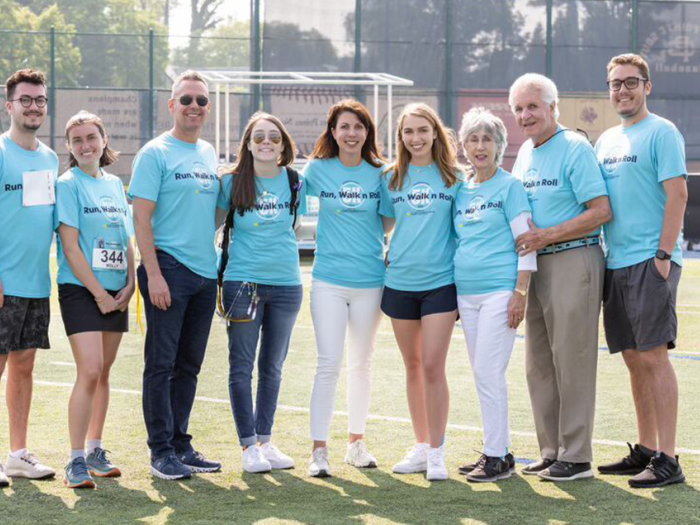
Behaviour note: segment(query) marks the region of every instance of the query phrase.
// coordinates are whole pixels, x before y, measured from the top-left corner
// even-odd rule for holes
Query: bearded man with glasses
[[[675,453],[678,400],[678,385],[667,351],[676,347],[677,321],[675,306],[682,265],[681,230],[688,197],[684,139],[673,123],[648,111],[646,100],[652,89],[648,64],[640,55],[626,54],[614,57],[607,66],[610,100],[621,121],[620,125],[608,130],[598,139],[596,150],[599,166],[606,183],[613,212],[613,219],[603,227],[608,253],[604,289],[604,324],[607,342],[611,353],[621,352],[630,375],[637,420],[639,442],[630,448],[630,454],[621,460],[598,468],[602,474],[635,475],[628,481],[632,487],[647,488],[683,482],[685,478]]]
[[[53,233],[53,218],[55,199],[55,184],[58,174],[58,157],[52,150],[37,139],[37,134],[47,115],[46,78],[40,70],[25,69],[16,72],[5,82],[6,98],[5,108],[11,119],[10,130],[0,136],[0,254],[0,376],[8,362],[7,400],[10,435],[10,451],[5,470],[0,463],[0,487],[9,486],[8,476],[41,479],[53,477],[56,473],[53,469],[42,464],[36,456],[27,450],[27,431],[32,395],[34,362],[37,348],[49,349],[49,336],[51,280],[49,268],[49,256]]]
[[[217,160],[213,146],[199,138],[210,111],[207,82],[198,72],[186,71],[174,81],[169,107],[174,120],[172,129],[147,143],[135,157],[129,195],[133,200],[135,231],[142,262],[137,271],[139,288],[144,300],[147,324],[143,381],[143,408],[151,454],[151,475],[168,480],[190,478],[192,472],[215,472],[221,469],[221,463],[208,460],[192,447],[188,424],[196,392],[198,374],[203,361],[216,301],[215,209],[220,189],[216,174]]]

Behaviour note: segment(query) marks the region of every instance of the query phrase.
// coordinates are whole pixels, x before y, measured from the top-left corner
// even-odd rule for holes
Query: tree
[[[27,7],[22,7],[13,0],[0,0],[0,11],[3,15],[0,19],[0,30],[43,32],[43,34],[21,33],[5,33],[0,40],[0,77],[3,81],[18,69],[30,67],[37,68],[49,74],[51,69],[50,56],[50,39],[48,33],[53,25],[57,30],[56,44],[57,49],[56,76],[59,85],[74,86],[78,84],[78,73],[81,67],[81,52],[75,44],[73,35],[63,33],[75,31],[74,25],[67,23],[64,16],[55,5],[45,9],[38,15]]]
[[[198,54],[194,56],[190,56],[190,49],[176,50],[173,57],[173,62],[178,65],[196,67],[231,68],[248,68],[250,52],[249,25],[248,21],[233,21],[227,24],[219,26],[208,34],[201,42]]]
[[[213,30],[223,19],[217,16],[217,11],[225,0],[190,0],[191,13],[190,32],[190,39],[188,47],[188,59],[190,63],[194,63],[195,57],[199,57],[200,42],[200,37],[204,35],[207,31]]]
[[[278,22],[265,23],[264,33],[263,62],[265,70],[316,71],[337,71],[339,59],[333,44],[316,29],[302,31],[295,24]]]

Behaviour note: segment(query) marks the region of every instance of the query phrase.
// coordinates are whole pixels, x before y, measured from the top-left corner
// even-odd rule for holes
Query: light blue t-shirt
[[[677,177],[687,177],[684,138],[670,121],[650,113],[644,120],[628,128],[617,126],[603,133],[596,144],[596,151],[601,173],[607,185],[613,214],[612,220],[604,226],[604,234],[607,251],[607,267],[613,269],[631,266],[654,257],[659,247],[664,220],[664,213],[667,197],[662,182]],[[672,253],[672,261],[682,265],[681,234]]]
[[[384,260],[383,224],[379,211],[381,189],[382,167],[375,167],[363,160],[359,166],[347,167],[337,157],[330,159],[313,159],[304,167],[307,195],[319,197],[319,215],[317,231],[317,243],[313,271],[314,279],[349,288],[378,288],[383,285],[386,266]]]
[[[386,287],[402,291],[427,291],[454,283],[454,268],[453,261],[456,248],[456,239],[452,224],[454,198],[462,182],[446,188],[436,164],[425,167],[409,166],[402,190],[389,190],[390,172],[382,177],[382,194],[379,213],[388,217],[395,217],[396,221],[395,230],[390,242],[389,261],[385,282]]]
[[[229,246],[229,257],[224,276],[224,281],[240,281],[275,286],[293,286],[302,284],[299,263],[299,256],[293,224],[294,215],[290,213],[291,205],[291,193],[287,172],[283,167],[278,175],[270,179],[256,177],[257,203],[253,210],[244,212],[243,217],[236,211]],[[230,206],[230,197],[233,184],[233,176],[228,175],[223,178],[223,191],[219,201],[219,207],[227,210]],[[306,213],[306,192],[303,177],[300,176],[299,208],[297,214],[299,218]]]
[[[216,176],[217,158],[213,146],[202,140],[190,143],[176,139],[169,131],[147,143],[139,152],[134,161],[132,178],[128,190],[129,196],[146,199],[157,203],[152,219],[155,246],[171,255],[193,272],[206,278],[216,279],[216,256],[214,244],[215,228],[215,212],[220,190],[220,185]]]
[[[480,185],[472,179],[463,183],[456,196],[454,224],[458,240],[458,245],[454,260],[456,285],[459,295],[473,295],[515,290],[517,278],[518,258],[510,222],[522,213],[531,211],[525,189],[519,180],[500,168],[493,177]]]
[[[31,206],[23,206],[23,181],[25,176],[30,177],[32,172],[51,171],[50,179],[54,185],[58,176],[58,157],[52,150],[39,141],[38,148],[33,151],[25,150],[10,139],[9,132],[0,135],[0,275],[5,295],[27,298],[45,298],[51,295],[51,280],[49,266],[49,255],[54,229],[53,225],[54,205],[50,204]]]
[[[59,177],[56,190],[55,225],[57,229],[61,223],[79,230],[79,245],[97,279],[105,290],[118,291],[126,286],[127,276],[127,247],[129,238],[134,234],[131,213],[126,198],[123,184],[118,177],[104,172],[100,178],[96,179],[76,167],[69,170]],[[58,269],[57,284],[67,284],[84,285],[74,274],[65,255],[60,236],[58,236]]]
[[[578,133],[559,126],[555,135],[539,147],[534,148],[532,140],[527,140],[520,148],[513,170],[513,175],[522,181],[527,192],[532,210],[534,224],[540,228],[547,228],[561,224],[575,218],[586,211],[585,203],[598,197],[607,195],[606,186],[598,168],[594,150],[585,137]],[[596,235],[600,233],[599,228],[588,235]]]

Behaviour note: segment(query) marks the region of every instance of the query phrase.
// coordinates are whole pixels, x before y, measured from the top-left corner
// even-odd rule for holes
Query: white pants
[[[508,327],[507,307],[513,292],[506,291],[475,295],[458,295],[458,306],[480,403],[484,430],[484,455],[502,457],[511,445],[508,417],[508,400],[506,372],[515,341],[516,330]]]
[[[349,419],[348,432],[354,434],[364,434],[367,415],[369,410],[371,382],[370,362],[374,350],[373,345],[380,318],[381,288],[357,289],[339,286],[314,279],[311,290],[311,312],[314,326],[318,357],[317,368],[312,392],[310,409],[311,439],[317,441],[327,441],[335,402],[336,387],[342,365],[346,330],[349,326],[349,341],[347,381],[347,403]]]

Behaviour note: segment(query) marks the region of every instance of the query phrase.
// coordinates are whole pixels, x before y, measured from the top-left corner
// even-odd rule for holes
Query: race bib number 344
[[[122,271],[126,270],[126,251],[120,243],[112,243],[101,240],[96,240],[94,244],[92,259],[92,268],[98,270],[113,270]]]

